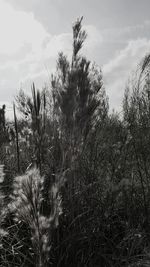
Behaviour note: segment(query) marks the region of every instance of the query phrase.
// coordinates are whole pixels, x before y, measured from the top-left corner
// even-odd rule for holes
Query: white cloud
[[[96,60],[98,51],[101,46],[102,45],[104,40],[102,35],[99,30],[98,30],[96,26],[92,25],[86,25],[82,28],[84,28],[87,34],[87,37],[83,48],[82,53],[86,55],[91,61]]]
[[[144,39],[140,39],[129,41],[126,47],[117,53],[115,57],[106,64],[103,67],[103,72],[106,84],[106,88],[108,92],[110,100],[110,106],[119,110],[120,109],[120,105],[123,97],[125,85],[131,73],[137,66],[137,65],[145,54],[149,52],[150,52],[150,40],[149,40],[145,38]]]
[[[103,41],[103,37],[98,29],[93,25],[85,25],[84,28],[87,33],[87,42],[86,46],[90,47],[89,46],[95,47],[93,46],[100,45]]]
[[[4,0],[0,0],[0,69],[0,98],[3,102],[12,100],[12,99],[15,94],[17,89],[20,88],[20,84],[25,84],[25,88],[26,90],[26,85],[30,87],[29,85],[29,81],[32,83],[34,79],[37,80],[38,86],[45,82],[45,78],[49,75],[47,73],[46,66],[51,71],[54,66],[57,55],[60,50],[64,50],[67,54],[69,46],[71,50],[71,45],[70,43],[71,37],[70,33],[61,34],[57,36],[53,36],[48,32],[46,30],[41,23],[36,20],[32,13],[25,12],[20,10],[17,10],[12,6]]]
[[[0,40],[1,38],[0,47],[0,54],[8,54],[10,55],[17,52],[25,45],[30,44],[32,44],[32,51],[36,51],[40,50],[43,43],[48,34],[42,25],[37,21],[35,19],[32,13],[27,13],[22,11],[18,11],[16,10],[11,6],[2,0],[0,0]]]
[[[49,41],[43,53],[45,57],[45,58],[49,57],[53,57],[56,58],[59,52],[62,51],[66,54],[70,54],[70,53],[72,49],[72,34],[70,33],[63,33],[59,35],[54,35]]]

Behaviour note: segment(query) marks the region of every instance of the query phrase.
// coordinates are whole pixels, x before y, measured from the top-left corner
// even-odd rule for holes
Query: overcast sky
[[[20,87],[29,92],[33,81],[35,81],[36,87],[41,88],[45,83],[49,83],[50,74],[54,71],[56,59],[59,51],[63,51],[69,55],[72,47],[72,24],[76,18],[82,16],[84,17],[83,24],[88,34],[88,36],[83,53],[91,60],[96,62],[102,69],[105,83],[105,87],[110,100],[110,107],[119,111],[126,82],[131,72],[136,66],[145,53],[150,52],[150,0],[52,0],[0,0],[0,104],[7,103],[9,108],[17,91]]]

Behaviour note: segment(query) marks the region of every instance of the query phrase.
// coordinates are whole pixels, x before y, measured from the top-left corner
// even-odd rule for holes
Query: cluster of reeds
[[[49,188],[49,205],[50,209],[48,215],[44,215],[43,211],[44,199],[43,195],[44,187],[44,177],[41,176],[38,169],[35,168],[30,170],[24,175],[15,177],[13,184],[13,191],[11,196],[11,200],[8,206],[7,211],[7,217],[10,213],[13,221],[14,222],[10,224],[17,229],[21,229],[22,225],[27,229],[26,235],[29,235],[31,240],[31,247],[28,247],[28,249],[32,249],[33,259],[36,267],[40,267],[47,266],[49,261],[51,246],[51,241],[53,230],[58,226],[59,222],[59,217],[62,212],[60,189],[62,185],[64,177],[62,176],[57,183],[53,184],[51,188]],[[12,227],[7,227],[4,223],[4,229],[1,229],[0,232],[1,239],[7,235],[9,235],[6,240],[10,240],[12,233]],[[23,247],[23,242],[21,244],[21,240],[18,240],[18,243],[22,245]],[[1,212],[1,217],[4,210],[4,205]],[[14,248],[15,251],[15,245]]]

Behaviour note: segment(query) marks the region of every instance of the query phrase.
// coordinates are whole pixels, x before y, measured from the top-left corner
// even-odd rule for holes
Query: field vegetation
[[[14,100],[14,121],[6,121],[5,114],[5,105],[0,110],[0,267],[46,267],[50,266],[65,267],[117,267],[150,266],[150,76],[150,56],[146,55],[141,61],[126,89],[122,103],[122,111],[121,116],[115,112],[109,112],[109,101],[105,89],[101,69],[82,55],[82,50],[86,37],[86,33],[82,28],[82,19],[78,19],[73,26],[73,37],[72,56],[70,61],[61,51],[56,62],[56,71],[51,77],[51,84],[46,88],[38,90],[33,82],[30,96],[22,89]]]

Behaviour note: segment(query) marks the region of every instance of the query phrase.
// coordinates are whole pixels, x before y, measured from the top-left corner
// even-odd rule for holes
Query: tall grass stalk
[[[19,144],[18,131],[18,127],[17,120],[16,111],[15,104],[13,105],[14,117],[15,128],[16,136],[16,144],[17,158],[17,163],[18,173],[20,173],[20,159]]]
[[[28,171],[25,175],[21,176],[15,178],[14,183],[14,189],[12,197],[12,201],[9,206],[9,210],[14,213],[14,221],[17,223],[23,222],[29,228],[31,235],[31,240],[35,257],[36,267],[46,267],[48,263],[51,247],[51,238],[53,229],[58,226],[59,217],[62,212],[61,203],[61,198],[59,192],[60,187],[61,183],[54,184],[49,191],[50,208],[49,215],[43,215],[43,203],[44,177],[41,177],[40,173],[38,169],[34,168],[34,169]]]

